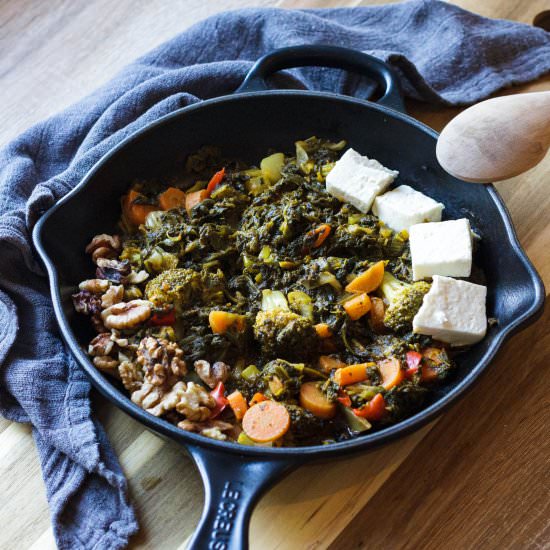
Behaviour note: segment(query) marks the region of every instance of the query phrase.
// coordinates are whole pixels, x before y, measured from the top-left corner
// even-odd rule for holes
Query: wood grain
[[[332,463],[304,466],[266,494],[252,517],[251,548],[286,549],[411,548],[442,549],[537,549],[550,547],[548,400],[546,392],[550,346],[548,312],[536,325],[511,340],[477,387],[438,422],[405,439],[371,453]],[[255,0],[181,1],[149,0],[0,0],[0,145],[5,144],[25,128],[63,108],[107,81],[125,64],[200,19],[220,10],[256,5],[292,8],[343,6],[375,4],[381,0]],[[115,447],[126,474],[142,528],[129,547],[148,549],[183,549],[199,517],[203,496],[199,474],[180,448],[153,435],[97,395],[93,404]],[[0,548],[46,550],[54,548],[45,494],[30,428],[0,418]],[[549,157],[529,173],[497,185],[513,217],[520,240],[546,282],[550,286],[550,195],[548,187]],[[539,11],[550,8],[549,0],[459,0],[455,3],[486,16],[506,18],[529,23]],[[408,102],[409,112],[439,131],[459,110],[437,108],[416,102]],[[505,92],[550,90],[550,76],[530,85]]]

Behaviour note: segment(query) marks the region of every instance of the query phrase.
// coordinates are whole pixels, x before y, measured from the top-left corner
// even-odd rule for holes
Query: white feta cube
[[[407,185],[402,185],[375,198],[372,209],[373,213],[389,227],[395,231],[409,230],[412,225],[425,222],[440,222],[444,205]]]
[[[361,155],[353,149],[349,149],[337,162],[326,178],[326,188],[328,192],[340,200],[351,204],[364,213],[369,211],[376,196],[385,191],[398,175],[398,172],[385,167],[376,160]]]
[[[416,224],[409,227],[409,237],[414,281],[437,275],[460,277],[467,277],[471,274],[472,256],[472,237],[469,220],[464,219]]]
[[[413,320],[413,332],[428,335],[440,341],[456,346],[473,344],[479,341],[485,336],[487,327],[486,308],[486,300],[487,288],[484,286],[443,276],[434,275],[432,285],[428,293],[424,297],[422,305]]]

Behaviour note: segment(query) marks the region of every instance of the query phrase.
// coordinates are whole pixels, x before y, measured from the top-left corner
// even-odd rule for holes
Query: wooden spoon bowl
[[[504,180],[523,173],[537,164],[543,159],[550,145],[550,92],[537,92],[499,97],[487,100],[468,108],[452,120],[443,130],[437,142],[436,152],[439,163],[450,174],[465,181],[480,183]]]

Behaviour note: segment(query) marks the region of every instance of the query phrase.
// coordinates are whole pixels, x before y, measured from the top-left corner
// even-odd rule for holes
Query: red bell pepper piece
[[[221,168],[223,169],[219,171],[214,174],[210,180],[207,186],[206,190],[209,196],[222,181],[225,176],[225,168]]]
[[[344,391],[340,390],[339,395],[337,399],[343,406],[347,407],[351,407],[352,402],[350,396]]]
[[[418,372],[420,364],[422,359],[422,355],[418,352],[413,351],[409,351],[406,355],[407,369],[405,373],[406,378],[411,378]]]
[[[156,312],[151,316],[150,320],[150,324],[154,326],[170,326],[174,325],[176,320],[175,311],[172,309],[167,309],[167,310]]]
[[[381,419],[385,413],[385,401],[381,393],[378,393],[365,405],[359,409],[352,409],[356,416],[365,418],[370,421],[376,421]]]
[[[214,409],[212,409],[210,418],[214,418],[218,416],[225,408],[229,403],[229,402],[225,396],[225,388],[223,382],[219,382],[214,389],[209,393],[215,399],[216,405]]]

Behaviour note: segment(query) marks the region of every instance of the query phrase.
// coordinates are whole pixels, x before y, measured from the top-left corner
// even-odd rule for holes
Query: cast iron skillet
[[[315,459],[341,457],[369,449],[409,433],[428,423],[464,394],[482,374],[506,338],[534,320],[543,307],[544,289],[540,279],[519,244],[506,209],[494,187],[464,183],[444,173],[435,158],[436,132],[406,115],[396,79],[388,65],[359,51],[327,46],[301,46],[281,49],[258,60],[235,95],[222,97],[186,107],[162,118],[124,140],[96,164],[73,191],[51,208],[37,223],[33,233],[34,243],[48,271],[55,311],[63,338],[98,390],[113,403],[152,430],[185,446],[200,470],[206,493],[203,515],[192,542],[193,548],[234,549],[248,546],[248,524],[253,506],[268,486],[299,465]],[[173,170],[176,160],[206,144],[219,145],[226,156],[256,163],[270,149],[292,151],[294,141],[314,135],[348,142],[350,146],[401,172],[399,179],[447,205],[444,213],[447,218],[467,217],[482,238],[475,262],[482,269],[488,285],[488,315],[497,319],[484,340],[459,357],[459,371],[452,381],[440,388],[427,408],[397,425],[338,444],[300,448],[255,448],[214,441],[180,429],[143,411],[94,367],[83,350],[92,335],[87,322],[74,313],[70,297],[78,282],[89,277],[93,267],[83,250],[93,235],[114,230],[119,214],[119,199],[134,178],[144,178]],[[277,70],[306,65],[338,67],[368,76],[378,84],[382,96],[377,103],[334,94],[297,90],[269,90],[265,78]]]

